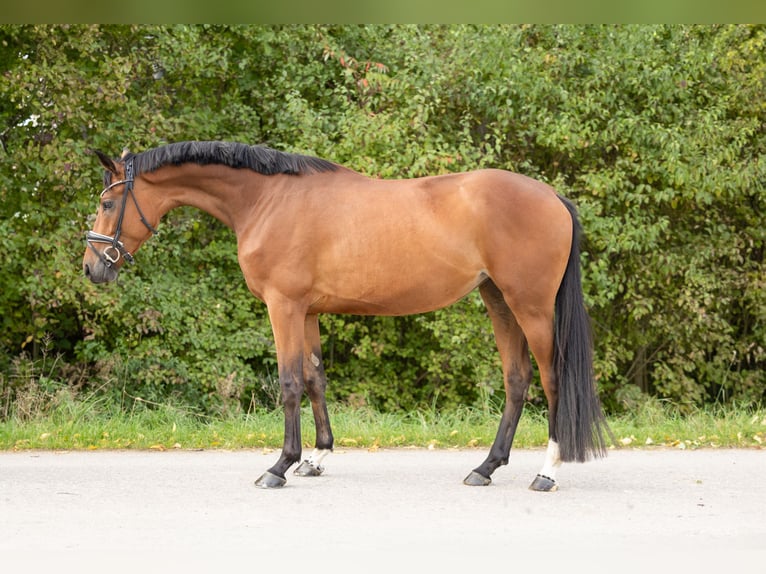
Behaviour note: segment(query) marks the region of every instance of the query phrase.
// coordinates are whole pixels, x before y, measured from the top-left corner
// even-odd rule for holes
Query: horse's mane
[[[134,167],[136,175],[154,171],[164,166],[191,163],[202,165],[218,164],[240,169],[249,169],[264,175],[274,175],[279,174],[298,175],[334,171],[338,168],[337,164],[315,157],[278,151],[265,146],[219,141],[187,141],[169,144],[144,151],[134,155]]]

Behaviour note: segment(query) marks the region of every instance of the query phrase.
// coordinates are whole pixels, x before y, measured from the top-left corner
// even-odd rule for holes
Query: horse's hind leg
[[[305,323],[305,339],[303,365],[305,386],[312,408],[315,423],[316,435],[315,448],[308,458],[303,461],[294,472],[297,476],[319,476],[324,469],[320,462],[333,450],[333,439],[325,397],[327,382],[322,359],[319,327],[317,315],[307,315]]]
[[[543,389],[548,402],[549,412],[549,441],[543,466],[529,487],[531,490],[548,492],[557,490],[556,473],[561,464],[560,450],[556,435],[556,428],[558,397],[558,382],[552,367],[553,361],[554,338],[553,329],[553,316],[538,312],[518,314],[518,320],[523,325],[531,351],[537,363]]]
[[[506,401],[498,431],[487,458],[465,478],[464,483],[471,486],[483,486],[491,483],[491,475],[499,466],[507,464],[514,436],[523,408],[532,375],[532,367],[526,338],[499,289],[491,280],[487,280],[480,287],[480,292],[491,318],[496,341],[502,364]]]

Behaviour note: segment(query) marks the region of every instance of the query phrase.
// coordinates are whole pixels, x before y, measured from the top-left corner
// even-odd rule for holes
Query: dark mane
[[[153,171],[164,166],[191,163],[202,165],[218,164],[240,169],[249,169],[264,175],[274,175],[279,174],[298,175],[334,171],[339,168],[336,164],[316,157],[281,152],[265,146],[251,145],[231,142],[213,141],[188,141],[170,144],[147,150],[134,155],[134,163],[136,175]]]

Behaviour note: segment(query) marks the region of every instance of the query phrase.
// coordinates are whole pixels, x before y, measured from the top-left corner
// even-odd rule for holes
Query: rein
[[[110,268],[122,258],[130,264],[134,263],[134,258],[120,240],[121,233],[128,197],[130,195],[142,222],[154,236],[158,231],[148,222],[139,206],[133,190],[134,180],[133,158],[131,157],[125,162],[125,178],[116,182],[112,183],[102,190],[101,197],[109,190],[124,183],[125,188],[123,192],[121,206],[116,228],[113,236],[105,235],[91,231],[86,231],[86,241],[89,248],[94,251],[105,265]],[[104,243],[109,245],[100,252],[95,248],[94,243]]]

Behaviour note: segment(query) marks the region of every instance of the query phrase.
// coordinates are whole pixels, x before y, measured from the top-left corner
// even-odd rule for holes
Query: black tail
[[[609,433],[595,386],[593,367],[593,346],[590,319],[585,308],[581,281],[579,244],[582,231],[574,205],[564,198],[559,197],[570,212],[573,223],[573,239],[567,267],[556,298],[555,311],[555,343],[554,368],[558,385],[558,399],[555,426],[555,437],[558,442],[562,461],[584,462],[593,457],[602,457],[606,455],[605,430]]]

